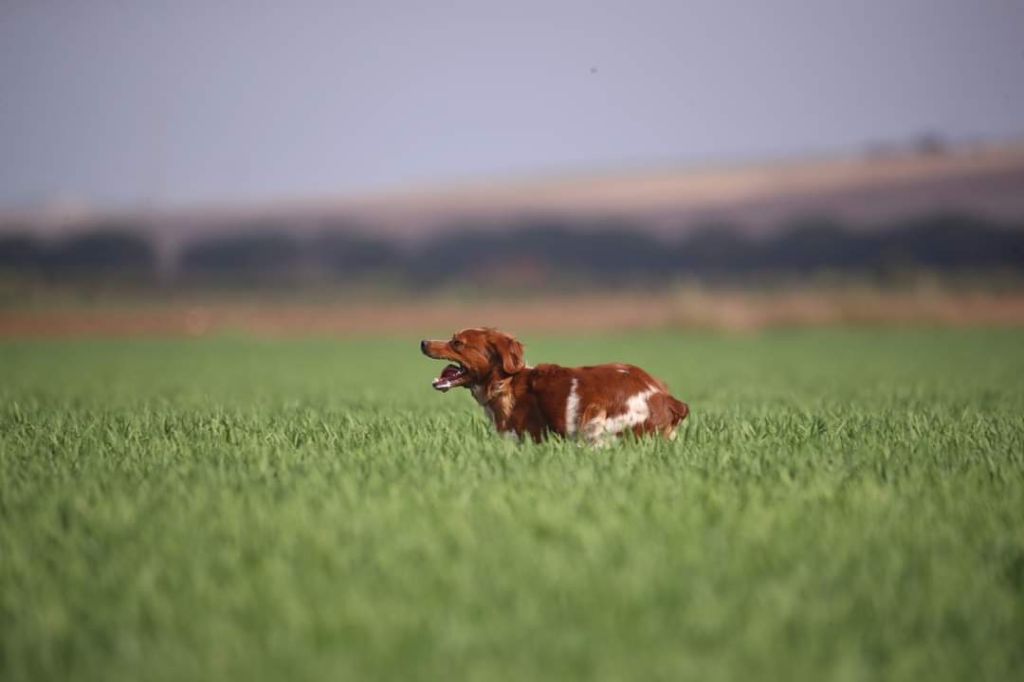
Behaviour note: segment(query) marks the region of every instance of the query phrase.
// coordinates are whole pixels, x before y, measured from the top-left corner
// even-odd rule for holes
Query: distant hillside
[[[1024,218],[1024,143],[1005,147],[929,153],[906,153],[702,169],[632,173],[487,184],[440,190],[384,195],[337,205],[349,214],[410,236],[461,220],[505,218],[510,215],[552,214],[636,219],[659,232],[680,232],[709,222],[730,224],[760,232],[798,217],[824,215],[853,224],[881,223],[923,214],[962,212],[1008,221]]]
[[[412,241],[452,229],[487,229],[519,217],[545,215],[567,216],[575,220],[624,218],[641,230],[674,237],[710,223],[728,223],[745,232],[762,233],[799,217],[824,216],[861,228],[910,217],[947,212],[959,212],[1018,224],[1024,222],[1024,142],[1000,146],[891,152],[857,157],[821,159],[729,167],[646,171],[484,183],[362,196],[235,206],[211,206],[169,211],[112,215],[92,212],[79,207],[72,211],[0,212],[0,230],[28,229],[48,234],[62,234],[103,221],[137,225],[153,234],[164,250],[178,251],[182,243],[201,235],[263,228],[299,232],[349,225],[378,236]]]

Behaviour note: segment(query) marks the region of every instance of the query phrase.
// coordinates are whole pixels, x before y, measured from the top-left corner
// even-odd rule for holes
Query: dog
[[[468,388],[485,411],[499,433],[512,435],[521,440],[528,436],[537,443],[552,434],[598,446],[607,444],[612,438],[628,432],[638,436],[657,435],[674,440],[678,425],[690,414],[688,405],[672,396],[667,386],[638,367],[626,364],[609,364],[571,368],[548,363],[532,367],[525,364],[523,345],[513,337],[492,328],[470,328],[455,333],[450,340],[422,340],[421,353],[431,358],[450,362],[432,383],[433,388],[442,392],[458,387]]]

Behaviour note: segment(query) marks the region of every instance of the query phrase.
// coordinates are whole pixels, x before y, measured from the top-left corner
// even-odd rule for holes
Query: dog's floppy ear
[[[524,369],[525,365],[524,358],[524,349],[522,344],[517,340],[504,334],[494,334],[493,344],[502,362],[502,366],[505,372],[509,374],[514,374]]]

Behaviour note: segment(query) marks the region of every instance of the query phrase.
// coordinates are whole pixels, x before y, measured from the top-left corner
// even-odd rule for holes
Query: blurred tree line
[[[124,225],[99,225],[75,235],[49,243],[26,232],[20,233],[0,234],[0,269],[72,277],[85,274],[103,272],[114,272],[136,275],[145,275],[154,271],[156,264],[155,252],[149,240],[139,234],[134,226]]]
[[[238,225],[231,233],[205,237],[186,244],[163,274],[173,282],[191,284],[281,284],[309,280],[342,282],[383,273],[398,276],[407,286],[420,287],[461,282],[537,285],[564,278],[611,285],[633,282],[654,282],[672,277],[731,278],[762,274],[807,275],[823,271],[864,274],[903,269],[939,271],[1024,270],[1024,226],[999,224],[979,217],[948,214],[908,220],[871,229],[855,229],[826,218],[802,219],[764,236],[752,236],[732,224],[708,224],[672,240],[659,239],[637,223],[608,221],[586,222],[555,217],[522,219],[483,230],[472,224],[456,226],[412,247],[348,228],[331,229],[303,236],[274,225]],[[0,234],[0,270],[57,281],[104,277],[156,280],[162,271],[154,245],[137,224],[98,224],[72,236],[52,241],[8,229]]]

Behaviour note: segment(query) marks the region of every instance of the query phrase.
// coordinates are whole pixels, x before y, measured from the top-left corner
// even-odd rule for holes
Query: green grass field
[[[628,442],[596,452],[563,442],[518,446],[494,436],[467,392],[436,394],[428,384],[442,366],[418,355],[417,339],[265,341],[228,337],[200,340],[3,342],[0,350],[0,679],[92,680],[539,679],[1009,680],[1024,672],[1024,331],[840,330],[737,336],[669,333],[528,339],[528,360],[577,364],[613,360],[634,361],[667,380],[694,410],[678,442]]]

